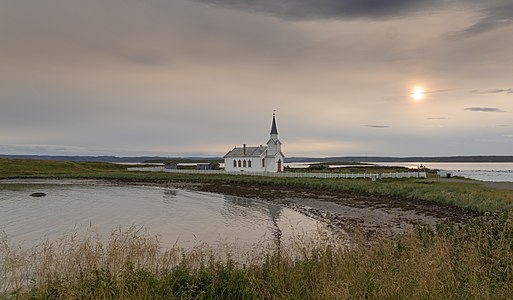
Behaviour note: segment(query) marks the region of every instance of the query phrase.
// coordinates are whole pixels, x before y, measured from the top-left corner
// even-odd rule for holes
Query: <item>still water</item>
[[[452,171],[453,175],[460,176],[472,179],[484,181],[509,182],[513,182],[513,163],[438,163],[408,162],[396,162],[392,163],[374,163],[378,165],[391,166],[401,166],[416,169],[418,166],[422,165],[430,169],[438,169]]]
[[[112,230],[120,226],[122,230],[132,225],[143,226],[152,234],[158,234],[164,246],[176,245],[187,247],[205,242],[213,246],[224,243],[235,243],[242,247],[278,237],[285,240],[297,235],[307,236],[316,234],[324,228],[319,222],[293,210],[272,203],[225,195],[170,188],[139,186],[121,186],[89,181],[17,181],[0,181],[0,231],[4,231],[9,241],[29,246],[45,240],[55,240],[66,234],[92,227],[102,235],[107,237]],[[29,195],[34,192],[45,192],[47,196],[35,199]]]

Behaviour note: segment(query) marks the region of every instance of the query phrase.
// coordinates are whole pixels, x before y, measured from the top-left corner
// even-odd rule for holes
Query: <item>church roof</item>
[[[276,122],[274,113],[273,116],[271,131],[270,134],[278,134]]]
[[[267,151],[267,147],[266,146],[262,146],[260,147],[246,147],[245,153],[244,151],[244,147],[236,147],[227,153],[224,157],[224,158],[231,157],[260,157],[263,153]]]

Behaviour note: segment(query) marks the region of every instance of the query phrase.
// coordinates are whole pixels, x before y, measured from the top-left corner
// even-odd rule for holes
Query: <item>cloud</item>
[[[446,120],[450,118],[447,117],[429,117],[425,119],[432,120]]]
[[[469,93],[476,94],[489,94],[508,93],[513,93],[513,88],[507,88],[503,89],[495,89],[477,90],[470,90]]]
[[[496,125],[496,127],[506,128],[513,127],[511,125],[505,124],[498,124],[500,125]]]
[[[467,107],[469,108],[465,108],[465,110],[477,112],[506,112],[498,108],[488,107]]]
[[[306,19],[330,19],[353,18],[375,18],[379,19],[384,18],[396,17],[405,15],[429,8],[434,9],[445,2],[441,0],[335,0],[284,0],[280,1],[272,0],[194,0],[197,1],[217,6],[246,11],[253,11],[266,13],[280,18],[301,20]]]
[[[364,127],[373,128],[390,128],[390,126],[386,125],[374,125],[370,124],[372,125],[364,125]]]
[[[472,25],[466,28],[460,32],[455,35],[457,36],[466,37],[475,35],[487,32],[495,29],[501,27],[508,26],[513,24],[513,1],[508,3],[502,2],[498,4],[485,8],[481,10],[481,18],[476,22]]]
[[[458,90],[460,90],[460,88],[452,88],[450,89],[444,89],[428,91],[423,92],[423,94],[430,94],[441,93],[450,92]]]

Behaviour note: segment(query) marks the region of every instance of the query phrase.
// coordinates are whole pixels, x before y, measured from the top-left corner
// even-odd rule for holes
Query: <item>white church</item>
[[[225,170],[230,171],[259,172],[282,172],[285,157],[281,150],[282,143],[278,138],[278,133],[276,123],[275,114],[273,114],[272,125],[271,127],[270,138],[266,146],[248,147],[244,143],[243,147],[235,147],[224,156]]]

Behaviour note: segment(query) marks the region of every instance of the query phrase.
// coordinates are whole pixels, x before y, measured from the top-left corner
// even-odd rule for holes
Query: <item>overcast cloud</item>
[[[486,107],[468,107],[470,108],[465,108],[465,110],[479,112],[504,112],[504,111],[498,108]]]
[[[344,18],[395,18],[427,9],[434,10],[442,6],[444,0],[390,0],[386,1],[374,0],[285,0],[281,1],[267,0],[197,0],[197,1],[234,9],[268,13],[275,16],[290,19],[321,19]]]
[[[63,154],[166,155],[203,154],[222,155],[237,144],[258,145],[267,142],[273,110],[277,110],[278,127],[286,156],[381,155],[460,155],[487,154],[510,155],[513,148],[510,129],[496,124],[510,124],[512,119],[513,45],[512,2],[503,0],[481,1],[410,0],[378,1],[373,0],[323,1],[140,0],[0,0],[0,153],[21,154]],[[411,96],[415,86],[424,89],[423,100],[413,101]]]

